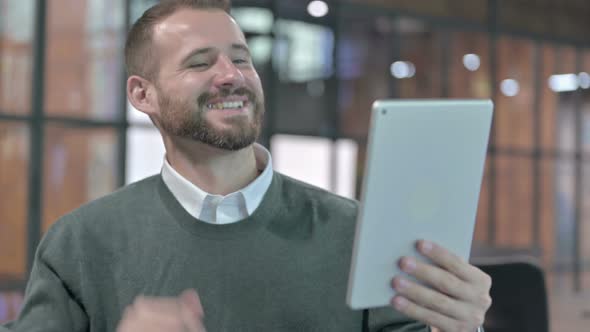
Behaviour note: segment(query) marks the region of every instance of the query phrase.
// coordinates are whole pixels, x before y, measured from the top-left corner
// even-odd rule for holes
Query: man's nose
[[[244,78],[243,74],[235,65],[231,59],[225,56],[220,56],[217,62],[215,70],[217,71],[214,81],[214,85],[220,88],[233,88],[242,87],[244,84]]]

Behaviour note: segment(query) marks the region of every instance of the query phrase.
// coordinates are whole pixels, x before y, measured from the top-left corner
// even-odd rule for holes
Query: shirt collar
[[[215,196],[203,190],[178,173],[170,164],[165,157],[161,173],[164,182],[167,186],[173,195],[188,213],[198,219],[202,212],[205,200],[210,196]],[[261,173],[257,178],[245,187],[234,193],[231,193],[226,196],[239,194],[244,198],[245,206],[248,216],[252,214],[260,204],[272,181],[273,174],[272,163],[272,159],[269,151],[265,147],[255,142],[253,146],[257,168]]]
[[[254,151],[257,168],[261,173],[258,177],[244,188],[240,190],[244,197],[248,214],[251,215],[261,202],[272,181],[273,176],[272,159],[269,151],[263,146],[255,142],[254,147]]]

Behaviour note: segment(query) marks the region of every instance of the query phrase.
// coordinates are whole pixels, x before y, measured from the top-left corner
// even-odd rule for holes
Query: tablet
[[[353,310],[387,306],[395,293],[391,286],[391,279],[398,274],[403,274],[396,264],[401,256],[412,256],[422,260],[414,246],[418,239],[431,240],[447,248],[452,252],[465,259],[469,256],[492,118],[493,104],[490,100],[378,100],[373,104],[360,209],[357,220],[349,278],[346,302]]]

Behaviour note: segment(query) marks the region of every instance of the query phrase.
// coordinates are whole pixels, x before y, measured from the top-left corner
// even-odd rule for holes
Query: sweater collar
[[[280,215],[286,211],[280,205],[285,202],[282,196],[283,188],[283,179],[281,174],[277,172],[273,172],[271,182],[269,188],[263,196],[259,207],[249,216],[240,222],[225,224],[211,224],[194,217],[185,210],[171,192],[161,176],[157,190],[160,197],[169,215],[183,228],[194,235],[205,238],[218,239],[232,239],[243,236],[248,233],[264,227],[274,220],[281,220]]]
[[[195,218],[209,223],[222,224],[237,222],[249,216],[257,209],[270,185],[273,177],[272,159],[269,151],[260,144],[255,143],[253,147],[255,156],[256,164],[260,174],[256,179],[243,188],[235,192],[224,196],[211,194],[203,190],[191,182],[176,171],[165,158],[161,173],[164,182],[172,194],[180,204],[189,214]]]

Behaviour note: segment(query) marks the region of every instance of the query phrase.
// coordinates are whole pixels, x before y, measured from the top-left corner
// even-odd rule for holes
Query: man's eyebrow
[[[207,48],[202,48],[196,49],[191,52],[186,56],[183,59],[181,63],[185,63],[187,62],[193,57],[197,55],[210,53],[214,49],[211,47],[205,47]]]
[[[186,56],[183,59],[181,63],[183,63],[183,64],[187,62],[193,57],[198,55],[205,54],[212,52],[215,49],[212,47],[207,47],[203,48],[195,49]],[[243,51],[250,55],[250,53],[249,49],[246,45],[239,43],[235,43],[231,45],[231,49]]]
[[[240,43],[236,43],[232,44],[232,49],[236,50],[240,50],[245,52],[249,54],[248,55],[250,54],[249,48],[245,45]]]

